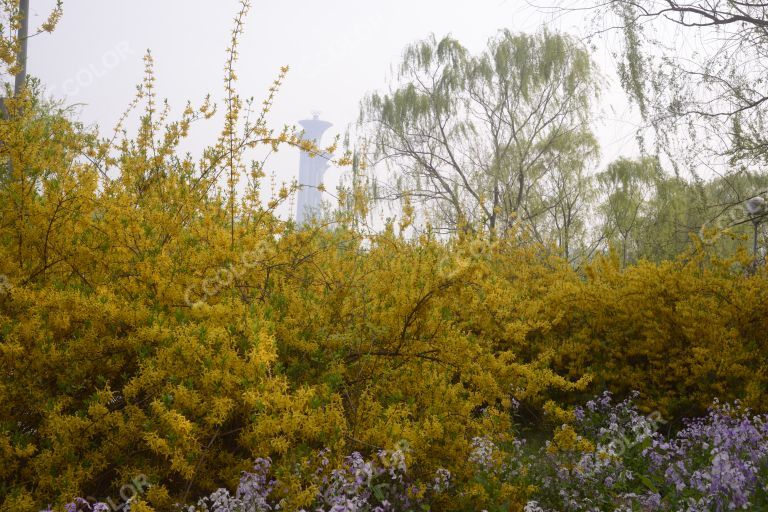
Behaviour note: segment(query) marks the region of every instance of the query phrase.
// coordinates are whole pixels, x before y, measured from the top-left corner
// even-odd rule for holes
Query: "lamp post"
[[[757,196],[749,199],[745,202],[745,208],[754,226],[753,250],[753,254],[756,263],[757,260],[758,242],[758,228],[766,208],[766,202],[764,198],[760,196]]]

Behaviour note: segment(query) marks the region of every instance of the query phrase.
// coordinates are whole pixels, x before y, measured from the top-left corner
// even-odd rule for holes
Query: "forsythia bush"
[[[554,351],[553,368],[565,376],[589,373],[594,376],[595,391],[607,389],[626,397],[632,389],[640,390],[644,410],[657,410],[669,419],[697,416],[705,413],[713,398],[725,400],[742,399],[744,404],[758,411],[768,411],[768,297],[767,276],[764,268],[749,277],[735,269],[745,267],[737,262],[706,262],[706,253],[700,252],[688,258],[656,265],[645,262],[621,271],[615,259],[600,259],[587,268],[585,279],[571,290],[556,297],[548,304],[550,311],[558,311],[556,326],[533,344]]]
[[[338,463],[350,451],[402,447],[419,476],[431,478],[439,467],[466,474],[472,437],[483,434],[504,440],[510,429],[509,406],[515,392],[537,396],[547,389],[581,389],[587,380],[573,383],[556,376],[547,368],[517,360],[513,346],[501,346],[466,328],[462,315],[463,302],[486,286],[494,246],[480,240],[458,240],[447,245],[430,236],[410,241],[388,230],[368,237],[343,225],[298,229],[275,218],[273,209],[291,193],[283,188],[267,206],[259,201],[260,166],[245,164],[245,151],[255,146],[289,144],[310,151],[322,151],[290,131],[272,132],[261,118],[255,124],[240,118],[241,101],[228,82],[225,124],[220,140],[194,160],[176,149],[195,122],[212,116],[213,106],[187,107],[179,121],[169,122],[167,107],[157,107],[149,55],[148,72],[136,101],[146,105],[135,137],[120,129],[112,139],[100,139],[29,93],[6,101],[10,115],[0,122],[1,152],[6,165],[1,184],[0,271],[3,286],[0,301],[0,499],[1,510],[24,511],[65,504],[75,496],[118,497],[123,486],[139,477],[151,483],[143,506],[168,511],[175,503],[191,501],[222,484],[234,484],[255,457],[273,456],[276,473],[288,479],[285,508],[292,509],[312,502],[315,490],[293,470],[325,446]],[[234,193],[242,173],[250,178],[245,193]]]
[[[510,429],[509,407],[513,389],[536,394],[547,388],[572,389],[580,386],[557,377],[548,370],[517,361],[513,347],[498,345],[465,328],[461,310],[477,283],[487,284],[492,245],[474,239],[446,244],[428,238],[408,241],[389,231],[365,238],[351,229],[296,229],[282,223],[250,197],[236,203],[216,187],[216,169],[231,157],[215,145],[198,164],[176,156],[175,148],[195,114],[191,110],[157,136],[149,79],[145,90],[149,103],[138,136],[109,148],[28,99],[2,127],[19,138],[5,138],[10,173],[3,183],[2,268],[5,286],[0,301],[2,377],[0,388],[3,510],[27,510],[80,495],[108,496],[140,474],[154,484],[147,497],[160,511],[223,483],[232,483],[256,455],[273,455],[287,468],[325,445],[341,457],[345,450],[404,445],[424,476],[443,466],[461,473],[473,437],[484,433],[502,439]],[[312,495],[297,482],[289,497],[296,506]],[[120,173],[109,179],[111,165]]]
[[[133,510],[171,510],[175,503],[191,503],[221,486],[232,488],[259,457],[272,457],[286,511],[312,504],[317,488],[301,470],[323,447],[336,465],[349,453],[402,450],[413,479],[425,481],[447,468],[457,483],[471,479],[473,438],[511,443],[512,407],[520,400],[529,412],[545,409],[556,419],[570,414],[562,408],[605,387],[621,393],[638,388],[644,405],[671,415],[703,410],[713,398],[742,398],[757,409],[766,409],[766,333],[768,329],[766,273],[744,277],[727,263],[707,262],[701,254],[678,262],[621,269],[609,258],[597,260],[582,273],[513,234],[502,238],[460,236],[447,242],[429,234],[409,240],[390,227],[372,236],[349,226],[342,217],[335,225],[299,228],[274,216],[274,209],[292,193],[282,188],[267,205],[259,200],[263,169],[246,157],[252,148],[291,146],[323,154],[335,148],[320,149],[289,130],[269,130],[263,115],[254,121],[241,114],[247,107],[234,90],[235,73],[229,68],[221,139],[194,158],[178,149],[194,124],[213,117],[214,105],[188,106],[176,122],[154,95],[150,56],[147,74],[135,103],[145,107],[135,136],[120,128],[108,139],[84,129],[30,92],[5,101],[10,115],[0,121],[0,277],[0,510],[25,512],[51,506],[57,510],[76,496],[117,497],[122,486],[140,477],[152,485]],[[479,507],[493,498],[474,483],[438,507]],[[524,504],[525,489],[505,488],[506,495]],[[234,32],[231,54],[234,60],[243,11]]]

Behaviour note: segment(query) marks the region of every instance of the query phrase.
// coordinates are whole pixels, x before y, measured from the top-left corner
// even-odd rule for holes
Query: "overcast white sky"
[[[532,32],[543,25],[577,34],[585,29],[579,15],[552,19],[523,0],[391,0],[385,3],[356,0],[295,0],[266,2],[254,1],[242,41],[239,67],[240,93],[261,99],[283,64],[292,68],[271,114],[272,125],[293,124],[317,111],[334,125],[330,132],[341,133],[357,118],[359,100],[368,92],[385,87],[390,66],[397,62],[405,45],[434,33],[439,36],[450,33],[472,51],[480,51],[488,38],[501,28]],[[52,94],[81,105],[81,120],[111,129],[131,99],[143,72],[142,56],[150,48],[155,59],[158,97],[168,98],[178,113],[188,99],[197,104],[208,92],[220,101],[225,52],[238,1],[230,0],[64,0],[64,17],[54,34],[34,37],[30,43],[29,72],[42,80]],[[605,163],[620,155],[636,155],[633,120],[637,119],[616,84],[600,103],[605,119],[596,129]],[[288,149],[270,161],[270,170],[276,171],[279,180],[290,181],[297,173],[298,153]],[[40,26],[55,0],[30,0],[33,14],[32,26]],[[613,64],[605,47],[596,52],[596,59],[607,77],[613,77]],[[217,135],[218,125],[212,124],[195,132],[192,143],[207,141]],[[325,182],[331,190],[343,170],[330,169]]]

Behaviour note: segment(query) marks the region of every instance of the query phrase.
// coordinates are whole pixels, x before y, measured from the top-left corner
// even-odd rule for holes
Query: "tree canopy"
[[[380,196],[386,198],[405,197],[422,207],[419,212],[425,220],[441,230],[453,232],[463,227],[472,226],[499,234],[520,222],[530,223],[543,216],[561,200],[568,179],[554,177],[554,173],[569,174],[581,172],[592,163],[597,153],[597,145],[590,128],[591,106],[599,91],[599,76],[587,50],[569,36],[544,30],[536,34],[515,34],[504,29],[489,40],[485,50],[473,56],[455,39],[448,37],[438,40],[433,36],[406,48],[395,81],[388,92],[371,94],[363,103],[361,119],[369,130],[374,162],[384,162],[392,172],[391,179],[379,184]]]

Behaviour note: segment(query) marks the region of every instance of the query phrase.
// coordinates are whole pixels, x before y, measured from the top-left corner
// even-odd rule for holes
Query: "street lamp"
[[[766,201],[762,196],[757,196],[749,199],[745,202],[745,208],[753,224],[754,228],[753,251],[753,256],[757,262],[758,240],[758,228],[766,208]]]

